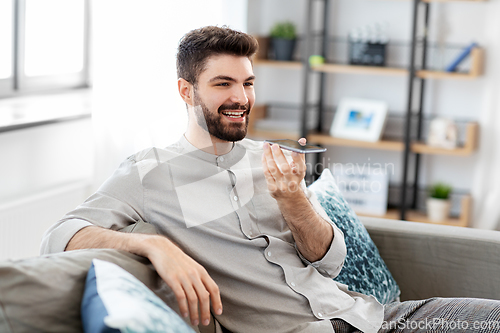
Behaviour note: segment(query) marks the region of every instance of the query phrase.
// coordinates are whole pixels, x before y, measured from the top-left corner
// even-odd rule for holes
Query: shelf
[[[312,70],[317,72],[330,73],[358,74],[365,75],[401,76],[409,75],[408,69],[404,68],[398,68],[371,66],[336,64],[326,64],[310,66]],[[470,53],[471,63],[470,71],[467,73],[424,70],[420,70],[416,71],[416,76],[423,79],[446,79],[467,80],[474,79],[482,75],[483,69],[484,49],[476,47]],[[299,69],[303,68],[303,63],[296,61],[280,61],[256,59],[254,63],[255,66],[266,66],[287,69]]]
[[[248,135],[250,138],[259,139],[267,139],[271,140],[286,139],[296,140],[300,139],[300,136],[298,132],[284,131],[274,131],[260,130],[256,130],[252,129],[254,130],[249,130]]]
[[[303,65],[301,62],[297,61],[284,61],[268,60],[264,60],[258,59],[254,61],[254,65],[257,66],[266,66],[279,68],[288,69],[302,69]]]
[[[482,75],[483,71],[484,51],[482,48],[476,47],[471,50],[470,59],[471,57],[471,66],[469,72],[467,73],[448,72],[440,71],[420,70],[416,72],[416,76],[420,78],[427,79],[448,79],[467,80],[474,79]]]
[[[429,155],[468,156],[472,155],[475,151],[477,146],[477,139],[480,125],[476,122],[469,122],[466,126],[465,144],[461,147],[450,149],[430,146],[423,142],[412,142],[410,148],[413,153]],[[307,138],[310,143],[326,145],[363,148],[370,149],[394,151],[400,152],[404,151],[404,142],[395,140],[382,140],[374,142],[363,141],[338,138],[332,136],[328,134],[314,133],[310,133]],[[260,130],[254,127],[254,120],[265,118],[266,112],[266,106],[255,106],[252,111],[252,115],[248,133],[250,137],[256,138],[273,139],[291,139],[296,140],[300,138],[298,131],[280,131]]]
[[[465,142],[464,146],[450,149],[435,147],[430,146],[424,143],[418,142],[411,144],[411,151],[415,153],[424,154],[448,155],[457,156],[468,156],[472,154],[476,150],[477,144],[477,140],[479,129],[479,124],[476,122],[471,122],[466,125],[466,135]]]
[[[333,137],[329,135],[325,134],[308,134],[308,140],[312,143],[328,145],[343,146],[374,149],[384,150],[399,151],[404,151],[404,146],[403,142],[397,141],[393,141],[383,140],[375,142],[371,142],[354,140],[345,139]]]
[[[468,227],[470,222],[470,216],[472,199],[470,195],[462,197],[461,204],[461,211],[459,217],[451,217],[446,220],[438,222],[430,221],[425,213],[418,211],[411,210],[406,213],[406,221],[416,222],[436,224],[456,226],[463,227]],[[365,216],[398,220],[400,219],[400,213],[398,209],[389,209],[386,214],[382,216],[366,214],[358,213],[355,213],[360,216]]]
[[[466,136],[464,146],[451,149],[430,146],[422,142],[415,142],[411,144],[411,149],[412,153],[441,155],[462,156],[469,156],[476,150],[479,127],[478,123],[474,122],[471,122],[466,125]],[[353,147],[395,151],[404,151],[404,144],[402,141],[388,140],[382,140],[375,142],[371,142],[345,139],[333,137],[327,134],[322,134],[314,133],[308,135],[308,140],[312,143],[328,145]]]
[[[316,65],[311,67],[312,70],[315,71],[327,73],[340,73],[353,74],[376,75],[399,76],[408,76],[408,70],[403,68],[391,68],[387,67],[367,66],[353,65],[331,64],[323,64],[321,65]]]

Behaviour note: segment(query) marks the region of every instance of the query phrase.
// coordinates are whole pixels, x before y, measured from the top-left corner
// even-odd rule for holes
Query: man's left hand
[[[293,198],[302,193],[300,186],[301,181],[305,178],[306,170],[305,155],[303,154],[292,152],[292,161],[289,163],[278,144],[273,144],[272,146],[268,143],[264,143],[264,152],[262,158],[263,171],[267,182],[268,188],[271,194],[276,200]],[[305,137],[299,140],[300,144],[305,145],[306,141]]]

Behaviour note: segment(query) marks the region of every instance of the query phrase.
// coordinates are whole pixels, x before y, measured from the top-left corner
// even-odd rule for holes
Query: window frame
[[[12,6],[13,27],[12,50],[12,65],[11,77],[4,79],[0,79],[0,98],[19,96],[40,93],[61,91],[65,90],[90,87],[90,36],[91,32],[90,5],[90,0],[84,0],[84,28],[83,67],[80,72],[29,77],[24,74],[25,34],[25,18],[26,0],[12,0]]]

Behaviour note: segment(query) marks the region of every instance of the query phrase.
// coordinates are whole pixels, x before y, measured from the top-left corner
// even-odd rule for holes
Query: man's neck
[[[232,142],[224,141],[214,137],[208,133],[204,131],[201,133],[196,133],[188,129],[184,135],[189,142],[194,146],[199,149],[208,153],[213,154],[218,156],[223,155],[228,153],[232,150],[234,143]]]

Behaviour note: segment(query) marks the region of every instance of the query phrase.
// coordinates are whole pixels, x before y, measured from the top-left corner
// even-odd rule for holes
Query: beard
[[[239,141],[245,138],[247,133],[248,128],[250,107],[249,103],[242,105],[238,103],[228,104],[223,104],[217,109],[217,113],[211,112],[195,91],[194,96],[194,101],[196,106],[194,111],[198,125],[205,130],[212,136],[223,141],[232,142]],[[225,110],[241,110],[245,111],[244,115],[245,121],[240,123],[232,122],[225,125],[222,113]]]

